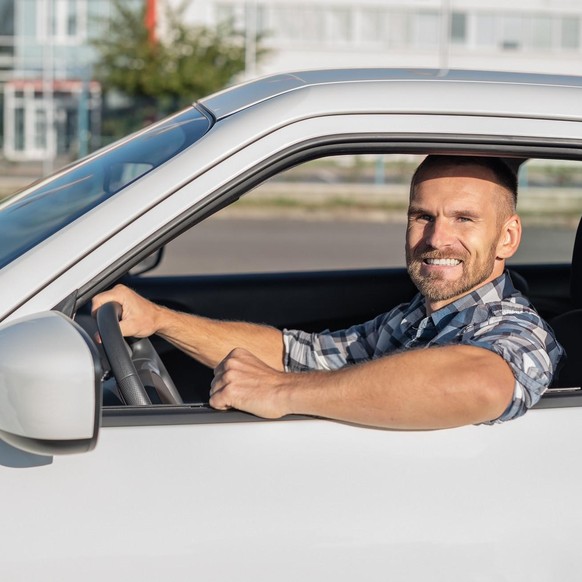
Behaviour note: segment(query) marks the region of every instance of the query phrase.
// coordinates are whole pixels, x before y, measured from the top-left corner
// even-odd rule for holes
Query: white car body
[[[578,534],[582,524],[582,509],[576,493],[582,474],[577,464],[577,443],[582,439],[582,401],[575,390],[545,400],[517,421],[491,426],[472,426],[440,431],[385,431],[311,418],[262,421],[234,411],[221,413],[201,407],[154,407],[132,415],[104,409],[95,450],[77,455],[40,455],[0,442],[0,505],[4,526],[0,541],[0,572],[4,581],[59,580],[314,580],[569,581],[578,580]],[[447,143],[452,151],[497,151],[511,154],[582,157],[582,79],[464,72],[362,70],[310,72],[276,76],[238,87],[201,101],[217,120],[202,138],[0,269],[0,335],[19,321],[70,303],[86,301],[168,236],[241,181],[251,181],[253,169],[316,146],[367,143],[419,152]],[[2,383],[5,361],[0,354],[0,396],[13,394]],[[56,396],[54,406],[47,400],[48,413],[61,414]],[[66,352],[57,367],[68,365]]]

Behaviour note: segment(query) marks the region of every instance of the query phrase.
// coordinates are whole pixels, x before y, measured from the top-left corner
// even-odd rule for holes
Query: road
[[[287,271],[403,266],[405,224],[356,221],[324,221],[216,218],[205,221],[167,245],[163,262],[151,275]],[[525,228],[521,247],[514,259],[513,263],[550,262],[570,261],[575,231],[569,228],[529,226]]]

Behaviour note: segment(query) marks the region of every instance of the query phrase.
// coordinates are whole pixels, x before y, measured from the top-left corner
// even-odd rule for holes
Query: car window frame
[[[204,206],[195,206],[168,223],[160,233],[143,241],[132,255],[133,262],[138,262],[157,248],[221,209],[227,206],[258,185],[276,174],[304,162],[332,155],[413,153],[417,154],[440,153],[464,153],[478,155],[501,155],[509,157],[532,158],[567,159],[582,161],[582,142],[556,138],[533,141],[529,139],[517,140],[503,137],[471,136],[453,140],[447,135],[397,135],[369,137],[355,134],[312,139],[296,144],[276,153],[227,183],[215,191],[210,202],[206,201]],[[230,422],[263,422],[267,420],[239,411],[218,411],[202,404],[187,404],[182,406],[155,405],[143,407],[106,407],[103,411],[102,426],[130,426],[184,424],[200,424]],[[548,390],[534,409],[582,407],[582,388]],[[111,265],[106,274],[100,281],[101,288],[118,279],[127,265],[127,257],[123,258]],[[95,285],[86,285],[79,293],[76,299],[76,306],[87,300],[88,294],[95,292]],[[312,417],[293,415],[279,420],[308,420]]]

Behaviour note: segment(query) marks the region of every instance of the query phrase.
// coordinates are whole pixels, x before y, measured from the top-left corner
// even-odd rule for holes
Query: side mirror
[[[129,271],[129,276],[136,276],[150,271],[157,267],[161,262],[163,257],[164,251],[164,247],[160,247],[160,248],[148,256],[132,267]]]
[[[17,448],[34,454],[49,455],[91,451],[95,446],[99,430],[101,414],[102,372],[98,353],[91,339],[77,324],[58,312],[43,312],[8,323],[0,328],[0,439]]]

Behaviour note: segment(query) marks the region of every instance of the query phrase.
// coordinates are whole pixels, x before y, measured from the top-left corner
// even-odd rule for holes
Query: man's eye
[[[461,216],[456,219],[460,222],[473,222],[473,219],[469,217]]]

